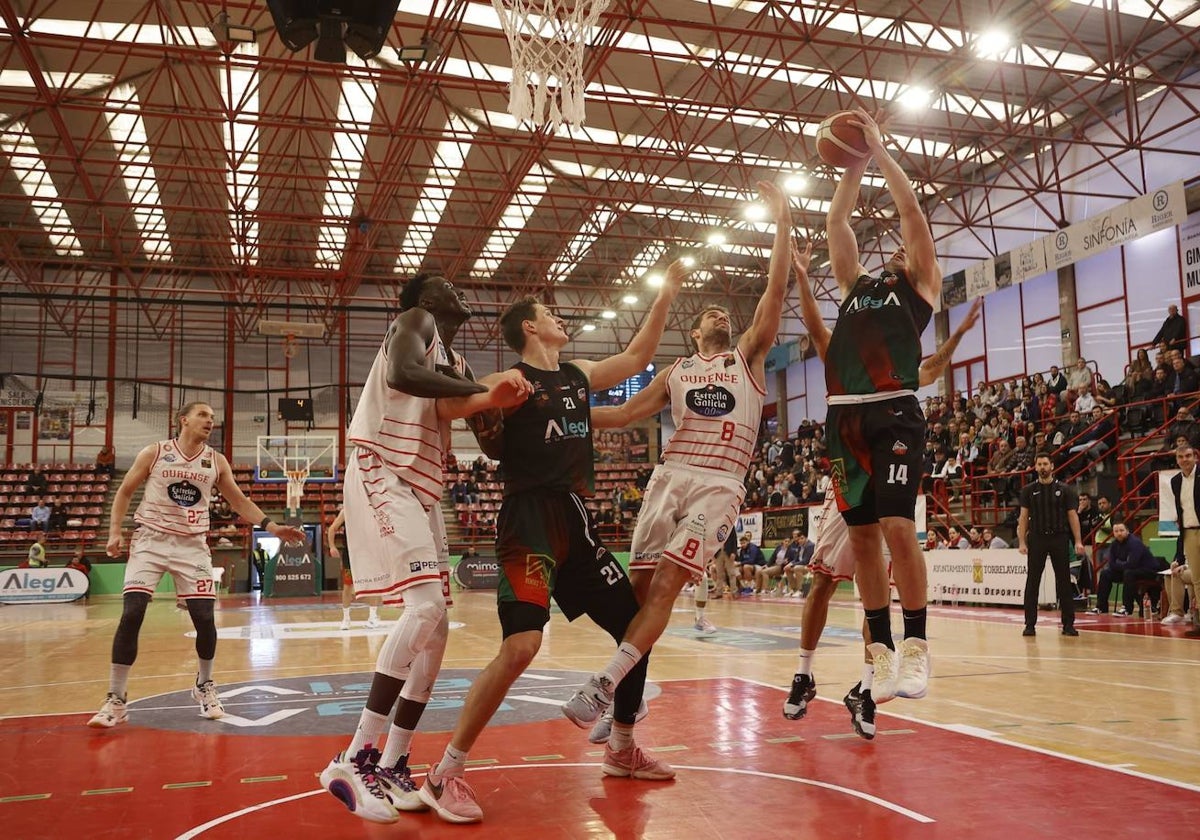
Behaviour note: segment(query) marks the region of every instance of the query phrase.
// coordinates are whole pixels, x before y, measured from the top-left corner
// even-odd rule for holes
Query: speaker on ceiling
[[[339,63],[345,61],[345,49],[349,48],[366,61],[381,52],[399,5],[399,0],[268,0],[268,6],[282,42],[294,53],[317,41],[317,48],[313,56],[318,60]]]

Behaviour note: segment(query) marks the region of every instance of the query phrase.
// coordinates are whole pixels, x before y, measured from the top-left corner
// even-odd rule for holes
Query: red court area
[[[482,826],[449,826],[428,813],[407,815],[390,827],[363,823],[317,787],[316,774],[346,738],[178,733],[126,725],[112,731],[88,730],[83,716],[19,718],[0,721],[0,819],[9,838],[170,838],[446,837],[567,838],[590,837],[645,838],[969,838],[975,840],[1079,836],[1131,836],[1151,829],[1156,837],[1193,837],[1200,793],[1188,788],[999,743],[993,740],[880,715],[880,735],[871,743],[853,736],[841,703],[816,702],[803,722],[786,721],[780,714],[783,691],[734,679],[665,682],[638,739],[680,769],[675,782],[640,782],[602,777],[597,750],[566,720],[497,727],[487,732],[471,755],[482,763],[467,774],[486,812]],[[418,733],[414,762],[439,756],[446,733]],[[899,700],[893,707],[898,713],[914,710]]]

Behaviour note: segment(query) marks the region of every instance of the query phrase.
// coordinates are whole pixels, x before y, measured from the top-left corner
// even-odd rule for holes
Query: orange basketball
[[[868,155],[868,147],[863,131],[851,122],[857,119],[852,112],[842,111],[830,115],[818,126],[816,144],[817,153],[824,162],[835,167],[844,168]]]

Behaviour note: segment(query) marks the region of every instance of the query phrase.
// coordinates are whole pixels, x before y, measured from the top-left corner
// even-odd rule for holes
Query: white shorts
[[[422,583],[435,582],[441,585],[447,604],[451,603],[449,586],[448,545],[441,508],[425,510],[412,487],[384,465],[376,454],[360,447],[350,458],[344,479],[345,528],[354,588],[357,596],[379,596],[384,604],[403,603],[402,590]]]
[[[630,569],[654,570],[661,558],[680,565],[699,577],[710,559],[721,549],[736,521],[746,491],[741,479],[719,471],[675,464],[662,464],[656,466],[647,486],[632,540]]]
[[[211,556],[206,534],[192,535],[172,535],[143,526],[138,528],[131,540],[128,562],[124,579],[123,592],[143,592],[152,596],[165,572],[171,574],[178,597],[186,599],[214,599],[216,594]]]
[[[850,548],[848,526],[837,506],[835,494],[829,492],[825,501],[819,510],[815,548],[810,568],[813,572],[831,577],[836,581],[853,580],[856,569],[856,559]],[[884,544],[884,559],[890,573],[890,555]]]

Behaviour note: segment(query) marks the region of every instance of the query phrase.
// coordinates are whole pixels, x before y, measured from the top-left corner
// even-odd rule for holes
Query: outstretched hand
[[[288,525],[281,525],[277,523],[271,523],[267,530],[274,536],[278,537],[284,542],[290,544],[299,544],[303,543],[307,540],[307,536],[303,530],[294,526]]]
[[[770,208],[776,221],[790,221],[791,211],[787,196],[776,184],[761,179],[757,184],[758,193],[763,202]]]
[[[886,153],[882,137],[881,119],[877,120],[861,108],[852,109],[855,119],[850,122],[863,131],[868,147],[872,155]]]
[[[690,270],[681,258],[672,262],[668,267],[662,289],[673,295],[677,294],[681,289],[685,280],[690,275]]]
[[[791,244],[790,249],[792,267],[799,276],[807,277],[807,276],[813,250],[812,240],[806,239],[802,250],[794,240]]]
[[[973,303],[967,315],[957,330],[960,334],[964,334],[975,326],[982,311],[984,303],[984,299],[979,296]]]

